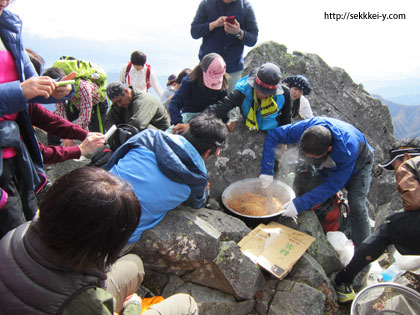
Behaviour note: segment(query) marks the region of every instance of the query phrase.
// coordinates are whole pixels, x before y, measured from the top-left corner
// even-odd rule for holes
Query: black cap
[[[391,164],[398,158],[403,157],[405,153],[407,153],[412,156],[419,156],[420,154],[420,141],[417,139],[411,139],[407,138],[398,141],[394,143],[392,147],[389,151],[390,158],[388,160],[384,162],[379,164],[382,168],[389,170],[393,170],[394,168]]]
[[[308,80],[305,76],[301,75],[294,75],[283,80],[282,83],[285,83],[289,85],[289,87],[295,87],[303,91],[303,95],[307,95],[311,92],[311,88]]]
[[[280,68],[276,65],[272,63],[266,63],[258,68],[253,69],[253,70],[249,75],[247,81],[254,89],[257,89],[266,95],[279,95],[284,93],[282,88],[280,84],[281,74]]]

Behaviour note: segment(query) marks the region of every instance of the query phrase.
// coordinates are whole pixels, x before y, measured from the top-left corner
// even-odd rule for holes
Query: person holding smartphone
[[[199,59],[202,60],[204,56],[210,53],[217,53],[222,56],[226,63],[226,71],[230,78],[228,82],[228,94],[234,90],[236,83],[241,77],[244,66],[243,53],[245,45],[251,47],[256,44],[258,37],[258,28],[255,15],[251,4],[246,0],[205,0],[200,3],[197,11],[191,26],[191,36],[195,39],[203,38],[199,53]]]

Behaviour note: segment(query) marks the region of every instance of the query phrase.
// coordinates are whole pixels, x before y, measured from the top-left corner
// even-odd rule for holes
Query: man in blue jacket
[[[226,137],[227,130],[223,122],[212,114],[202,113],[190,120],[190,127],[181,135],[166,133],[160,130],[146,130],[135,135],[116,150],[107,164],[106,169],[129,182],[140,201],[142,212],[140,222],[136,230],[129,240],[129,244],[138,241],[144,231],[152,228],[161,221],[167,212],[175,208],[184,202],[195,208],[201,208],[207,198],[209,184],[207,172],[204,162],[213,155],[218,155],[220,148]]]
[[[370,234],[369,219],[366,208],[366,201],[370,186],[373,157],[373,150],[367,142],[363,134],[353,126],[337,119],[322,117],[314,117],[314,118],[279,127],[269,132],[266,137],[263,152],[260,180],[263,188],[268,187],[273,180],[275,155],[276,148],[280,144],[290,144],[299,143],[299,147],[302,154],[308,161],[316,167],[323,178],[323,182],[308,192],[290,201],[284,205],[282,214],[289,217],[295,217],[300,213],[311,208],[337,193],[342,188],[347,188],[350,211],[349,216],[352,233],[352,239],[356,247]]]
[[[258,28],[254,11],[248,0],[203,0],[199,6],[191,26],[191,36],[195,39],[203,38],[199,53],[199,57],[200,61],[206,54],[214,52],[220,54],[226,62],[226,71],[230,76],[228,94],[234,89],[236,83],[241,76],[244,65],[243,55],[244,45],[252,47],[256,44],[258,36]],[[234,17],[229,19],[226,17]]]

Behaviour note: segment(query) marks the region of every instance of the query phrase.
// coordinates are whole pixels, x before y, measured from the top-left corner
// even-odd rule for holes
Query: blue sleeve
[[[336,169],[328,173],[328,175],[324,178],[324,182],[310,191],[294,199],[293,201],[298,212],[301,212],[307,210],[331,197],[344,187],[352,175],[357,158],[342,158],[338,162],[333,158],[337,165]]]
[[[168,107],[168,111],[171,119],[171,124],[174,125],[178,123],[182,123],[182,109],[184,105],[185,99],[188,97],[191,86],[190,82],[189,81],[189,76],[187,76],[182,80],[181,85],[178,90],[177,90],[169,103]]]
[[[20,81],[14,81],[0,84],[0,118],[7,114],[11,114],[19,112],[28,109],[28,103],[25,98],[23,94],[22,90],[20,86]]]
[[[196,209],[203,207],[205,202],[207,198],[207,194],[204,186],[204,190],[202,187],[191,187],[190,185],[191,191],[191,193],[189,199],[187,200],[187,204]]]
[[[248,2],[248,8],[247,13],[245,19],[245,25],[241,25],[241,28],[244,32],[244,36],[242,40],[243,44],[250,47],[254,46],[257,42],[259,29],[258,28],[256,19],[254,11],[251,5]]]
[[[266,136],[263,150],[263,154],[261,164],[261,174],[272,175],[274,174],[275,153],[278,145],[283,144],[293,144],[299,142],[302,135],[308,126],[308,121],[300,121],[298,122],[278,127],[268,132]]]
[[[206,2],[202,1],[199,6],[198,8],[195,16],[192,23],[191,22],[191,27],[190,32],[193,39],[198,39],[207,35],[210,33],[209,27],[209,23],[208,18],[209,19],[208,15],[206,11]]]

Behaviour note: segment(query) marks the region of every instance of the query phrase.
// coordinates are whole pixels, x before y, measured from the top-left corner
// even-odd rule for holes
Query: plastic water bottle
[[[382,277],[385,282],[393,281],[404,272],[404,271],[400,269],[396,263],[393,263],[393,264],[383,271],[381,274]]]

